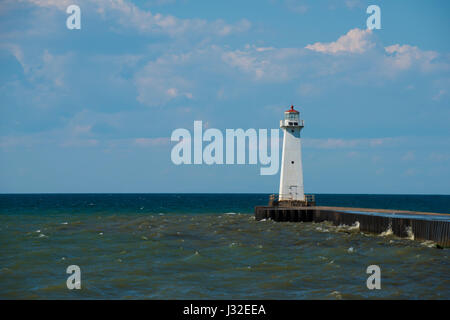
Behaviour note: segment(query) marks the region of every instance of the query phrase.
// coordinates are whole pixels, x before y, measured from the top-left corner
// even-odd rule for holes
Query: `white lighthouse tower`
[[[303,120],[300,119],[299,112],[295,110],[292,105],[291,108],[284,113],[284,119],[280,121],[280,127],[284,132],[281,173],[280,179],[279,200],[281,202],[306,202],[304,191],[303,181],[302,160],[300,132],[304,126]]]

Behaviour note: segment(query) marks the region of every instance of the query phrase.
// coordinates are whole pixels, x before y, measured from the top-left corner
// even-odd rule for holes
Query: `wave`
[[[415,237],[411,226],[410,226],[406,228],[407,235],[407,239],[412,240],[414,240]]]
[[[382,232],[383,233],[379,234],[379,236],[384,237],[393,235],[392,224],[390,223],[387,230]]]

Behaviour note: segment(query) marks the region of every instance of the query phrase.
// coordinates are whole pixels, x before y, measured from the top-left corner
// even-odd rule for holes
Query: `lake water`
[[[351,226],[333,226],[328,223],[297,223],[265,221],[255,221],[253,214],[254,206],[267,204],[268,194],[38,194],[34,195],[0,195],[0,299],[290,299],[359,299],[364,298],[405,299],[450,299],[450,268],[449,249],[439,250],[432,242],[401,239],[389,234],[379,235],[364,233]],[[315,196],[318,205],[375,208],[383,208],[450,213],[450,196],[382,195],[319,195]],[[78,265],[81,269],[81,290],[68,290],[66,268],[70,265]],[[370,265],[378,265],[381,269],[381,290],[368,290],[366,269]]]

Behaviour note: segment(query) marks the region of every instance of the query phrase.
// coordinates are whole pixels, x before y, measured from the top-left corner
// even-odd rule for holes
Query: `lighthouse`
[[[279,196],[278,199],[280,203],[284,202],[293,203],[305,203],[306,201],[304,192],[302,163],[301,140],[300,133],[305,124],[300,118],[300,113],[291,106],[291,108],[284,112],[284,119],[280,121],[280,127],[284,132],[282,155],[282,162],[280,180]]]

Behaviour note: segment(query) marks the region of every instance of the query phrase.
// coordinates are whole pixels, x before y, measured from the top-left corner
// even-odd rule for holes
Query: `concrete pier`
[[[318,222],[329,221],[336,225],[353,225],[358,222],[361,231],[379,234],[391,229],[393,234],[400,237],[413,237],[418,240],[430,240],[435,242],[442,247],[450,247],[450,214],[444,214],[424,212],[419,212],[399,210],[372,209],[364,208],[336,207],[313,206],[309,207],[290,207],[268,206],[259,206],[255,208],[255,216],[256,220],[271,219],[275,221],[306,222]]]

